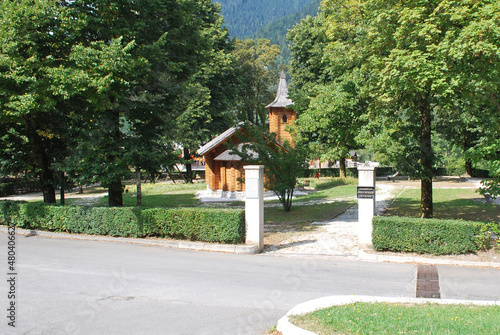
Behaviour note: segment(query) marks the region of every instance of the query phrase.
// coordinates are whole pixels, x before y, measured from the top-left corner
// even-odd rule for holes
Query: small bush
[[[243,242],[245,234],[244,229],[244,210],[233,210],[186,208],[171,209],[163,208],[151,208],[142,211],[144,228],[143,229],[145,236],[171,237],[176,238],[212,242],[239,243]]]
[[[455,220],[419,219],[404,217],[375,217],[373,220],[373,230],[372,239],[374,249],[380,251],[392,251],[425,253],[438,255],[453,254],[461,254],[475,252],[488,247],[489,237],[488,231],[491,231],[493,225],[480,222],[474,222]],[[488,234],[488,238],[484,237]]]
[[[168,237],[210,242],[231,243],[241,243],[244,239],[245,233],[244,210],[230,210],[186,208],[173,209],[163,208],[141,209],[130,207],[111,207],[61,206],[22,202],[0,201],[0,223],[5,224],[9,221],[21,228],[46,230],[59,232],[80,233],[92,235],[104,235],[128,237],[143,237],[147,236]]]

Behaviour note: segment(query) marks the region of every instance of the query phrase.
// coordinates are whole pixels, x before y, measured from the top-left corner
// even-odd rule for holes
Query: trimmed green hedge
[[[0,201],[0,223],[6,224],[6,216],[18,227],[28,229],[36,229],[60,232],[79,233],[93,235],[105,235],[127,237],[146,237],[150,236],[163,237],[169,237],[199,241],[226,243],[240,243],[244,242],[245,232],[244,211],[233,209],[223,210],[219,209],[179,208],[174,209],[162,208],[141,209],[130,207],[97,207],[48,205],[41,203],[35,203],[4,201]]]
[[[372,236],[373,248],[378,251],[391,251],[424,253],[436,255],[474,253],[482,249],[486,249],[490,247],[490,235],[492,232],[498,234],[499,229],[497,224],[491,224],[480,222],[474,222],[455,220],[421,219],[405,217],[375,217],[373,220],[373,231]]]

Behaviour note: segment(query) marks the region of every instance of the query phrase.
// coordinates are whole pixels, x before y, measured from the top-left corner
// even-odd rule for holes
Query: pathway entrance
[[[271,241],[265,237],[265,247],[264,252],[270,254],[302,254],[335,255],[350,256],[357,257],[359,252],[358,239],[358,210],[357,205],[353,205],[342,214],[330,221],[324,222],[315,222],[304,227],[304,225],[288,226],[287,231],[281,231],[283,238]],[[376,206],[376,214],[383,212],[389,205],[399,189],[390,184],[381,184],[377,183]],[[265,227],[265,236],[274,231],[284,230],[283,226],[278,226],[274,227]]]

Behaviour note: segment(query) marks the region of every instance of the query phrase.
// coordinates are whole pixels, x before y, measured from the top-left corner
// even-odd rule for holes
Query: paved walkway
[[[359,253],[358,236],[358,209],[357,205],[353,205],[340,215],[331,221],[325,222],[318,222],[312,223],[313,229],[307,232],[297,232],[282,240],[277,243],[265,246],[264,252],[270,254],[304,254],[327,255],[337,255],[357,257]],[[399,190],[389,184],[378,184],[376,196],[376,214],[383,212],[390,204]]]

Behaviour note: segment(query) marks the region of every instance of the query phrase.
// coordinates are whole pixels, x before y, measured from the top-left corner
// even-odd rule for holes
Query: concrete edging
[[[223,252],[241,254],[255,254],[259,253],[258,246],[256,245],[217,244],[202,242],[182,241],[162,240],[158,240],[135,238],[115,237],[92,235],[85,235],[65,233],[59,233],[34,230],[21,229],[16,227],[16,234],[32,236],[38,236],[52,238],[61,238],[109,242],[118,242],[152,246],[160,246],[181,249],[185,249],[203,251]],[[7,233],[9,229],[5,226],[0,226],[0,232]]]
[[[500,268],[500,262],[486,262],[464,261],[455,260],[439,259],[435,259],[423,257],[403,256],[380,255],[376,254],[372,254],[368,253],[361,249],[358,254],[359,259],[367,261],[378,262],[406,263],[430,264],[431,265],[453,265],[457,266],[478,267],[485,267]]]
[[[302,303],[294,307],[284,316],[278,321],[277,330],[283,333],[283,335],[316,335],[315,333],[305,330],[294,325],[289,321],[289,317],[293,315],[300,315],[309,313],[318,310],[333,306],[344,305],[359,302],[368,302],[373,303],[377,302],[398,303],[423,304],[425,303],[442,304],[450,304],[493,305],[500,306],[500,302],[494,301],[476,301],[466,300],[444,299],[407,298],[397,297],[377,297],[369,296],[354,295],[350,296],[330,296],[317,299]]]

